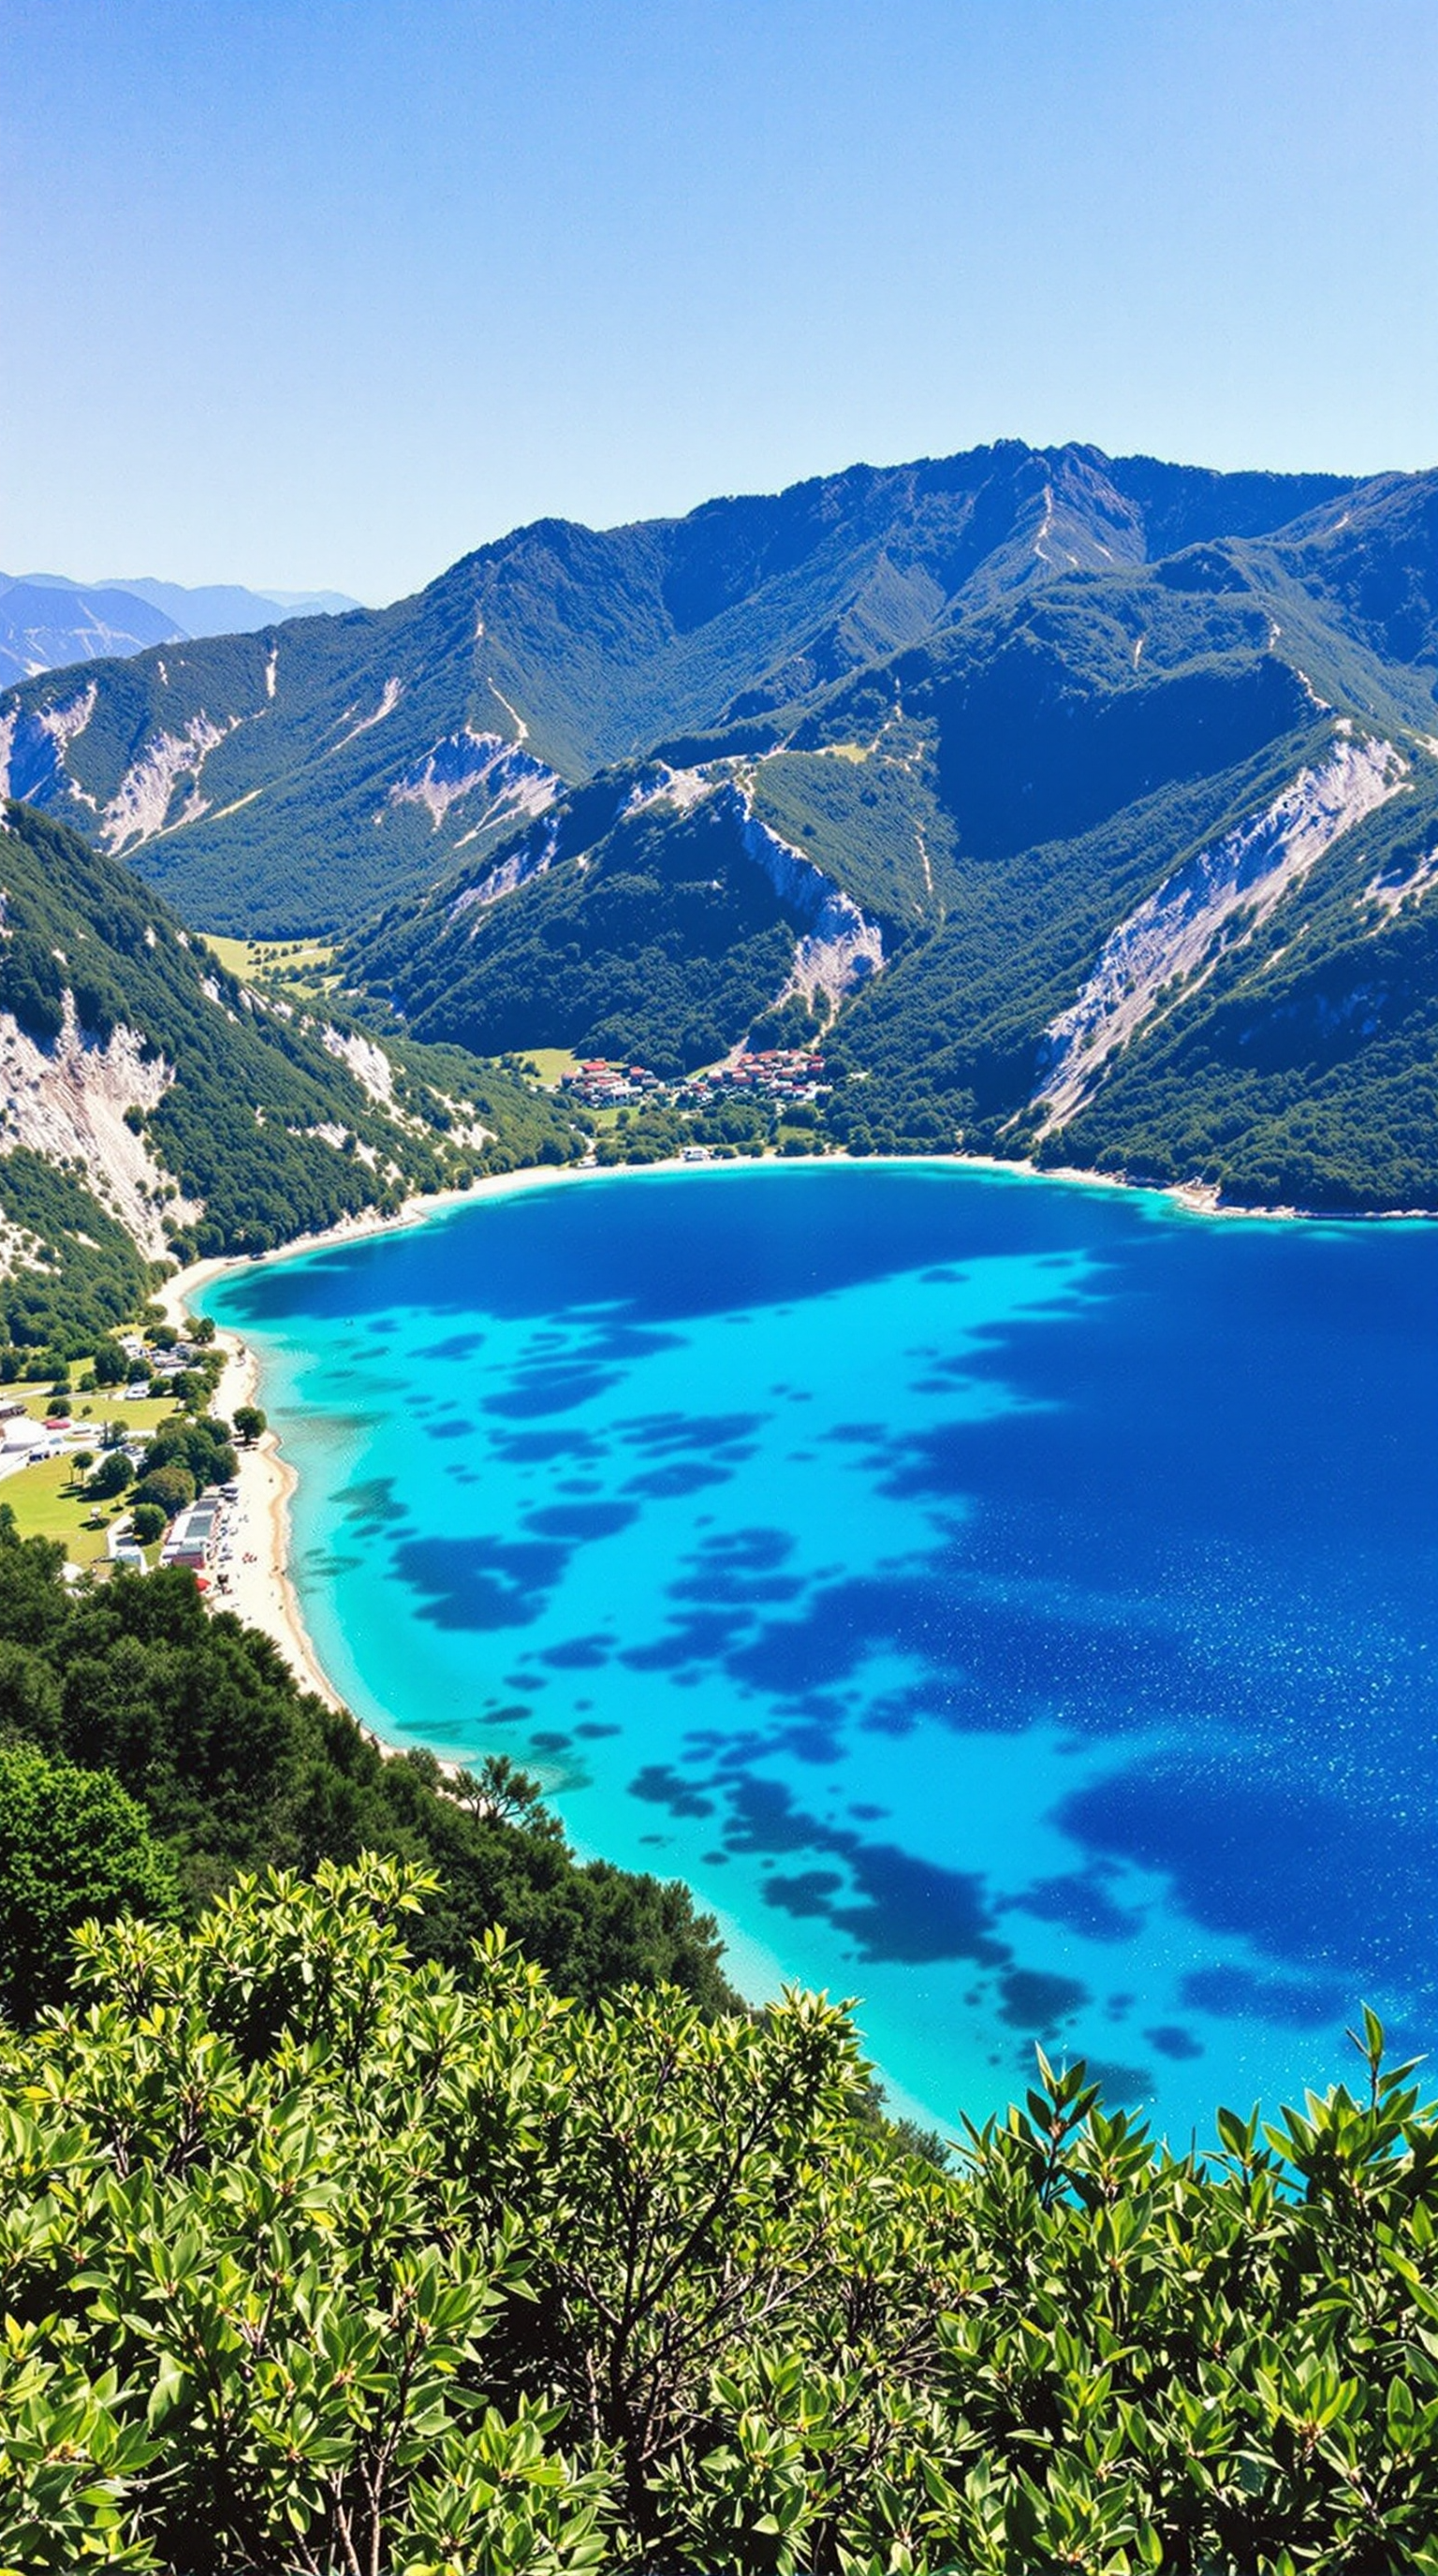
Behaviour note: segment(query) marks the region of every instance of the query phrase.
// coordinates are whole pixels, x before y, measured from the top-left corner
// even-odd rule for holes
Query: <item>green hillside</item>
[[[5,937],[0,942],[0,1202],[5,1260],[0,1282],[0,1329],[6,1344],[77,1351],[137,1308],[160,1264],[197,1255],[258,1251],[369,1208],[394,1209],[411,1193],[465,1182],[477,1172],[570,1152],[570,1134],[547,1103],[516,1077],[448,1050],[428,1051],[401,1034],[384,1044],[345,1013],[314,1009],[242,985],[133,873],[32,808],[8,805],[0,832]]]
[[[374,992],[392,995],[417,1036],[454,1039],[482,1053],[539,1046],[634,1058],[670,1075],[721,1057],[768,1006],[789,974],[800,916],[744,851],[741,814],[732,793],[708,795],[689,813],[664,797],[626,812],[628,793],[645,793],[642,774],[587,791],[560,814],[558,832],[539,825],[515,857],[535,870],[518,892],[491,903],[466,903],[449,891],[359,937],[344,954],[348,972]]]
[[[852,670],[931,634],[964,612],[1087,568],[1142,562],[1176,542],[1273,529],[1352,489],[1342,477],[1211,474],[1072,447],[1038,452],[1016,442],[884,471],[863,466],[768,497],[711,501],[686,517],[600,532],[544,520],[464,557],[416,597],[379,612],[294,620],[258,633],[183,643],[43,676],[0,696],[0,730],[10,794],[36,801],[139,867],[190,917],[231,936],[288,936],[354,926],[391,899],[474,862],[560,788],[673,735],[799,705]]]

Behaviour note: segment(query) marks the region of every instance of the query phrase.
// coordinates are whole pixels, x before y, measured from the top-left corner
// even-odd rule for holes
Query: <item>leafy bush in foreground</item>
[[[40,2574],[84,2564],[211,2576],[243,2570],[486,2576],[648,2568],[1018,2576],[1018,2571],[1432,2571],[1438,2464],[1438,2129],[1367,2020],[1368,2085],[1286,2113],[1274,2131],[1221,2112],[1215,2159],[1170,2158],[1122,2115],[1103,2116],[1079,2069],[1042,2076],[1025,2109],[965,2137],[959,2170],[940,2172],[866,2115],[866,2077],[843,2013],[796,1993],[762,2017],[706,2021],[674,1991],[571,2006],[495,1937],[483,1946],[471,1990],[405,1957],[399,1925],[423,1903],[423,1875],[369,1857],[351,1869],[243,1882],[188,1934],[125,1923],[84,1933],[72,2005],[0,2054],[0,2563]]]

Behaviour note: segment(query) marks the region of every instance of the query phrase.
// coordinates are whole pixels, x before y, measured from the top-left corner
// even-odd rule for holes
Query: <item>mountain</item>
[[[0,746],[11,787],[84,827],[216,930],[338,928],[351,987],[422,1040],[491,1053],[551,1044],[627,1056],[679,1073],[763,1031],[826,1031],[839,1082],[825,1117],[832,1143],[982,1150],[1210,1184],[1236,1199],[1342,1208],[1438,1205],[1434,933],[1438,475],[1227,476],[1074,446],[1037,452],[1013,442],[947,460],[849,473],[602,534],[546,520],[483,548],[392,609],[296,622],[31,681],[0,698]]]
[[[9,682],[91,659],[129,656],[151,645],[271,626],[299,613],[342,613],[359,605],[337,592],[259,594],[233,585],[192,589],[146,578],[86,584],[43,572],[18,578],[0,575],[0,682]]]
[[[368,1208],[394,1209],[406,1195],[570,1150],[569,1132],[547,1103],[503,1070],[361,1027],[346,1013],[265,995],[237,982],[147,886],[53,820],[12,803],[0,823],[0,1345],[79,1350],[136,1310],[160,1264],[177,1257],[257,1251]]]
[[[397,894],[426,888],[603,766],[645,754],[659,739],[741,722],[767,744],[777,718],[846,675],[976,613],[1076,573],[1140,565],[1181,545],[1265,535],[1354,490],[1345,477],[1213,473],[1074,446],[1037,451],[1015,442],[885,470],[861,466],[769,497],[715,500],[687,515],[598,533],[560,520],[539,521],[465,557],[420,594],[383,611],[293,623],[28,682],[0,697],[0,735],[9,789],[57,813],[167,888],[184,912],[215,930],[278,935],[356,925]]]
[[[1341,1208],[1438,1206],[1438,748],[1433,726],[1438,477],[1382,477],[1259,539],[1201,539],[1158,561],[1031,582],[776,715],[759,747],[747,723],[601,774],[426,896],[397,903],[347,949],[350,971],[427,1038],[629,1054],[666,1071],[712,1059],[786,1004],[794,1034],[836,1018],[827,1046],[847,1075],[827,1111],[830,1137],[857,1149],[982,1150],[1215,1185],[1233,1199]]]

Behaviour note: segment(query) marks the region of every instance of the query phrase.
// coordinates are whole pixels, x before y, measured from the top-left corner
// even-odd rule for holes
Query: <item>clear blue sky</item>
[[[0,567],[342,588],[376,601],[415,587],[485,537],[549,512],[607,524],[845,466],[947,452],[1007,434],[1233,466],[1413,467],[1438,461],[1433,283],[1438,242],[1438,8],[1429,0],[490,0],[12,0],[0,14]]]

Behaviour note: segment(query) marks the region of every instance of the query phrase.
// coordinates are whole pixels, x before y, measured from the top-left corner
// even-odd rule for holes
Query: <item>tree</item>
[[[212,1417],[172,1416],[161,1425],[145,1450],[143,1472],[147,1476],[161,1467],[180,1467],[189,1475],[196,1489],[212,1483],[223,1483],[233,1476],[237,1464],[236,1455],[222,1425]]]
[[[162,1535],[167,1523],[167,1515],[162,1505],[154,1501],[138,1501],[133,1505],[130,1516],[130,1524],[133,1534],[142,1546],[149,1546]]]
[[[93,1381],[97,1388],[128,1384],[131,1366],[128,1356],[114,1340],[102,1339],[97,1344],[93,1361]]]
[[[196,1489],[194,1477],[180,1465],[163,1465],[146,1473],[136,1490],[136,1504],[157,1506],[168,1521],[194,1501]]]
[[[86,1489],[89,1496],[96,1500],[114,1499],[126,1490],[133,1478],[133,1470],[123,1450],[117,1447],[105,1451],[88,1480]]]
[[[83,1480],[95,1463],[95,1453],[88,1449],[79,1449],[72,1454],[72,1477]]]
[[[142,1811],[109,1776],[48,1759],[31,1745],[0,1745],[0,2015],[23,2024],[44,2004],[58,2000],[69,1982],[69,1936],[87,1919],[135,1912],[170,1920],[178,1909],[177,1885],[172,1865],[154,1842]]]
[[[534,1814],[542,1804],[542,1792],[538,1782],[504,1754],[486,1756],[477,1775],[464,1767],[456,1771],[449,1784],[450,1794],[472,1814],[495,1816],[510,1823]]]
[[[266,1413],[259,1407],[247,1404],[236,1407],[232,1422],[236,1435],[246,1445],[253,1445],[265,1432],[268,1426]]]

